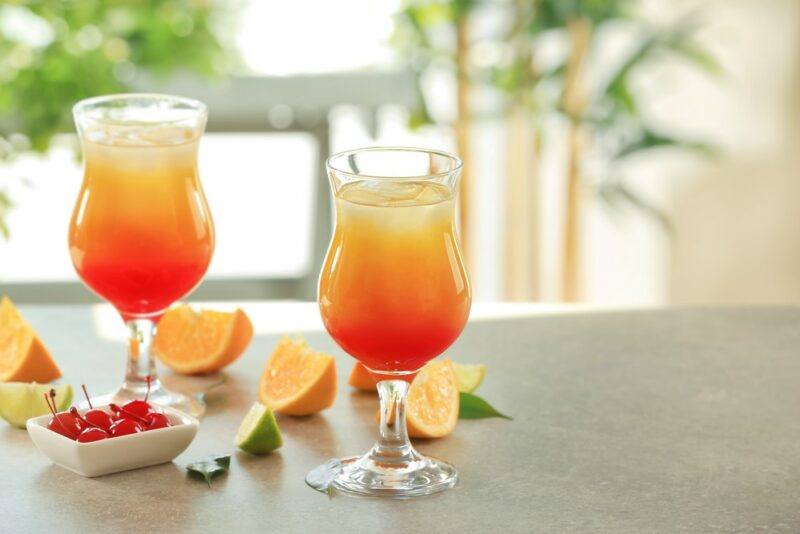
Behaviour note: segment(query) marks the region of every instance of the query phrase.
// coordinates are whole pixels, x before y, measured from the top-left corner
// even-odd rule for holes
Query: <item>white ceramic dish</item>
[[[38,449],[56,464],[85,477],[94,477],[169,462],[185,450],[195,437],[199,424],[198,420],[179,411],[168,408],[160,408],[174,426],[93,442],[79,443],[48,429],[47,426],[52,416],[46,415],[29,419],[26,424],[29,435]],[[95,406],[108,411],[109,406]],[[83,413],[87,410],[79,410]]]

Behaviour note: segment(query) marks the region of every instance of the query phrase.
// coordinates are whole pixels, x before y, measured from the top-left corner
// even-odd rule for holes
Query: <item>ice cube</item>
[[[448,192],[447,188],[441,185],[433,183],[426,184],[422,189],[414,198],[414,205],[427,205],[434,204],[444,201],[448,196]]]
[[[375,206],[390,206],[416,203],[416,198],[426,187],[422,184],[411,182],[400,182],[377,180],[367,180],[346,185],[339,195],[346,200],[360,204]]]

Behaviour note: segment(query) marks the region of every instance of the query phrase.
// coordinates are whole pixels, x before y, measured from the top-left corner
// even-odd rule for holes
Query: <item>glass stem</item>
[[[407,433],[406,420],[406,407],[409,388],[410,384],[403,380],[384,380],[377,383],[377,387],[380,398],[380,437],[369,454],[372,460],[382,464],[399,465],[406,464],[414,458],[415,454]]]
[[[131,390],[144,392],[147,388],[146,377],[151,376],[151,388],[155,389],[159,383],[156,372],[155,362],[152,353],[152,346],[156,331],[156,323],[149,319],[132,319],[126,322],[129,332],[129,354],[124,387]]]

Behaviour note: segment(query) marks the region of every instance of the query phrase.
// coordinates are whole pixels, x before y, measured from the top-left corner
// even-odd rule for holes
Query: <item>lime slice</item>
[[[244,451],[253,454],[264,454],[272,451],[282,446],[282,440],[279,429],[272,410],[259,402],[255,402],[244,418],[236,434],[235,444]]]
[[[471,393],[476,390],[483,381],[486,371],[486,365],[482,364],[459,364],[454,362],[453,367],[459,391],[462,392]]]
[[[24,428],[28,419],[49,413],[44,396],[51,388],[56,390],[55,400],[57,411],[64,411],[69,408],[73,397],[73,392],[70,384],[55,385],[21,382],[0,383],[0,416],[14,426]]]

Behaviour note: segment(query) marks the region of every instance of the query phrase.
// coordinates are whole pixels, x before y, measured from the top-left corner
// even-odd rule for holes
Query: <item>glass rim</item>
[[[72,112],[76,119],[83,118],[100,123],[112,125],[140,124],[144,123],[155,124],[170,124],[182,122],[193,118],[208,116],[208,107],[204,102],[192,98],[175,95],[159,93],[133,93],[115,93],[86,98],[75,103],[72,108]],[[114,109],[113,107],[104,105],[116,102],[132,101],[137,99],[142,101],[163,102],[171,104],[171,109],[185,109],[187,113],[183,116],[179,117],[149,121],[138,119],[118,119],[100,116],[91,116],[88,112],[92,109]]]
[[[361,179],[391,181],[428,180],[446,177],[460,171],[463,166],[463,160],[457,156],[444,150],[404,146],[372,146],[346,150],[338,152],[329,156],[326,161],[326,167],[329,171],[356,179]],[[349,171],[338,167],[334,164],[334,160],[350,157],[362,152],[398,152],[419,153],[443,157],[453,162],[453,166],[449,170],[419,175],[391,176],[383,176]]]

